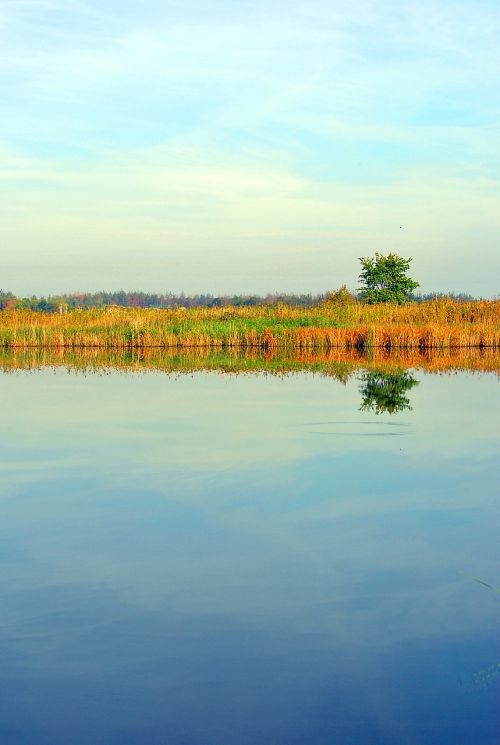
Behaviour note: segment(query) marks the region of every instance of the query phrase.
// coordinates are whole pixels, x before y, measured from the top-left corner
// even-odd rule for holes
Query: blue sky
[[[159,291],[214,292],[323,291],[345,283],[356,288],[359,256],[392,250],[414,258],[413,273],[425,290],[462,290],[485,296],[498,294],[500,210],[500,86],[500,4],[489,0],[451,1],[292,0],[141,2],[106,0],[0,0],[0,268],[0,286],[20,294],[123,287]]]

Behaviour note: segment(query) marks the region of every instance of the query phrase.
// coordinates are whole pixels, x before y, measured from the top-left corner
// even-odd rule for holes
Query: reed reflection
[[[257,349],[192,350],[175,348],[113,351],[96,347],[92,349],[58,348],[0,350],[0,369],[4,372],[28,371],[43,368],[66,368],[68,372],[86,374],[101,374],[117,371],[132,373],[159,372],[168,375],[191,374],[197,372],[215,372],[225,374],[265,374],[278,376],[299,373],[312,373],[333,378],[344,385],[353,377],[360,377],[361,411],[392,414],[412,409],[408,393],[419,384],[411,371],[422,370],[430,372],[453,372],[461,370],[500,373],[500,353],[495,350],[448,349],[439,351],[419,350],[383,350],[333,349],[326,352],[312,349],[300,349],[286,353],[273,350],[264,351]]]
[[[289,373],[308,372],[334,377],[344,383],[361,370],[382,374],[399,375],[401,371],[413,369],[434,372],[474,371],[500,373],[500,352],[492,349],[394,350],[374,349],[367,351],[356,349],[332,349],[325,351],[310,349],[299,349],[287,351],[233,348],[214,350],[169,348],[165,349],[156,348],[115,351],[97,347],[83,349],[76,347],[61,348],[0,349],[0,370],[5,372],[37,369],[45,367],[64,367],[71,371],[79,371],[87,373],[109,371],[139,372],[156,371],[168,374],[177,374],[207,371],[226,373],[260,373],[280,375]]]

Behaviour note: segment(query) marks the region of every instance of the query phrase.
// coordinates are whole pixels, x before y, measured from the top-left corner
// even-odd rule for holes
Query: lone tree
[[[361,298],[368,303],[391,302],[402,304],[410,298],[413,290],[419,287],[419,283],[406,276],[412,259],[405,259],[390,252],[387,256],[377,253],[374,258],[360,258],[362,269],[359,279],[362,285],[359,289]]]

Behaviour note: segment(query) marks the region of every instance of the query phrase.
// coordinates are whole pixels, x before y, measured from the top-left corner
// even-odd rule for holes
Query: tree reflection
[[[363,373],[360,391],[362,396],[361,411],[372,411],[377,414],[386,413],[392,414],[406,410],[411,410],[410,400],[406,393],[419,383],[409,371],[402,371],[386,373],[382,372],[367,372]]]

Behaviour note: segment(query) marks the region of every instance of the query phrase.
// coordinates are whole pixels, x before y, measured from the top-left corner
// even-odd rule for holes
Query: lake
[[[379,371],[359,365],[334,375],[314,374],[303,367],[292,374],[229,374],[192,368],[190,372],[104,367],[46,366],[10,365],[4,353],[0,387],[2,417],[0,471],[0,742],[9,745],[404,745],[497,745],[499,740],[500,608],[499,380],[496,372]]]

